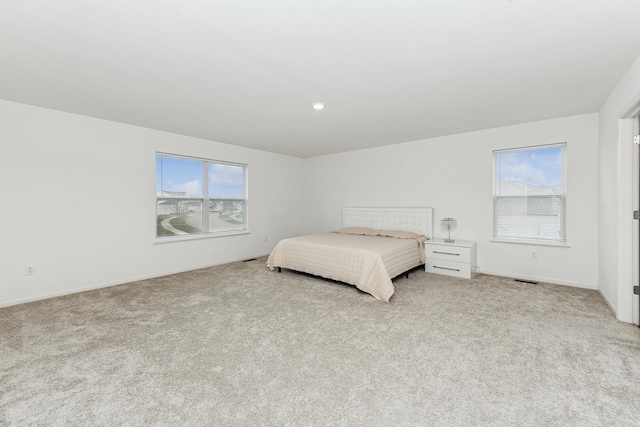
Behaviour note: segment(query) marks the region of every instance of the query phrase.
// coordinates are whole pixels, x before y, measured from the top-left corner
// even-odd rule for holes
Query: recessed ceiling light
[[[324,103],[318,103],[320,102],[312,104],[312,108],[316,110],[320,110],[324,109],[325,105]]]

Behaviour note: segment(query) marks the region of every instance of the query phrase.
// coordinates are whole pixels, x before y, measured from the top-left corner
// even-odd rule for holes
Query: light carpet
[[[0,425],[141,425],[238,425],[320,425],[373,426],[408,425],[443,426],[636,425],[640,419],[640,329],[616,320],[597,291],[545,284],[522,284],[506,278],[481,275],[470,281],[416,271],[393,281],[397,291],[387,305],[353,287],[287,271],[269,272],[262,258],[0,309]]]

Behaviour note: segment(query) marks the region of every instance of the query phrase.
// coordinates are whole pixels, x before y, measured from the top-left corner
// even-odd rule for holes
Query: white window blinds
[[[506,150],[494,150],[494,240],[522,240],[555,243],[566,243],[565,215],[566,195],[565,185],[566,143]]]

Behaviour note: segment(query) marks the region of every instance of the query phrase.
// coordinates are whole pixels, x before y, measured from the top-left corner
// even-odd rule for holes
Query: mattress
[[[279,242],[269,256],[267,264],[271,270],[280,267],[307,273],[326,278],[348,283],[384,302],[388,302],[395,290],[391,279],[413,268],[423,264],[424,260],[421,256],[421,244],[424,248],[424,240],[420,241],[412,238],[398,238],[378,236],[330,233],[324,233],[285,239]]]

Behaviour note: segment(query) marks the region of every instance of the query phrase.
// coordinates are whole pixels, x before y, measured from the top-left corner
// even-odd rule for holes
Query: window
[[[508,241],[526,241],[535,243],[564,244],[566,240],[565,219],[566,189],[565,169],[566,161],[566,143],[507,150],[494,151],[494,239]]]
[[[194,235],[225,235],[246,232],[247,228],[246,210],[247,206],[246,189],[247,166],[242,164],[228,163],[204,159],[181,157],[157,152],[156,159],[156,214],[158,239],[172,239]]]

